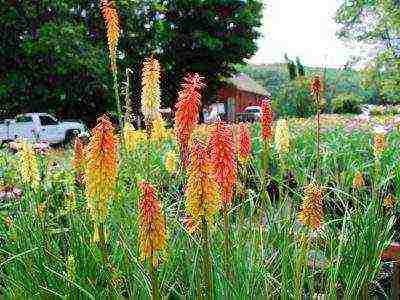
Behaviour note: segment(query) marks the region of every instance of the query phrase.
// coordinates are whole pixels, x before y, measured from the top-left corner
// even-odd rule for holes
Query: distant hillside
[[[357,71],[350,69],[343,70],[331,68],[323,69],[325,68],[305,67],[306,76],[311,76],[315,74],[323,75],[326,71],[325,94],[325,98],[330,99],[338,93],[351,92],[358,94],[364,94],[360,87],[360,75]],[[271,64],[256,65],[252,64],[242,65],[237,65],[236,68],[237,72],[247,74],[266,88],[274,96],[276,96],[280,89],[289,82],[289,75],[287,69],[286,64],[282,63],[277,63]],[[361,95],[365,98],[366,95]]]

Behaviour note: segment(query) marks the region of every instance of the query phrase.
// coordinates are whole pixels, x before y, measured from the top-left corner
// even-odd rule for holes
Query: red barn
[[[242,113],[246,107],[251,106],[261,106],[261,99],[265,97],[270,97],[270,93],[261,85],[252,79],[248,75],[242,74],[238,74],[234,76],[225,80],[226,85],[218,91],[218,101],[226,103],[227,110],[227,114],[230,115],[240,113]],[[227,118],[232,120],[232,116]]]

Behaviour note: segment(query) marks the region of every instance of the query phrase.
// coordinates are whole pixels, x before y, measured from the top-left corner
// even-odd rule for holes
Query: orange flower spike
[[[72,163],[72,165],[76,174],[80,174],[82,171],[84,159],[84,147],[81,139],[80,138],[76,138],[75,140],[74,147],[74,157]]]
[[[175,125],[175,132],[178,144],[180,145],[181,157],[184,164],[186,164],[187,156],[187,150],[191,134],[198,122],[199,109],[201,102],[201,96],[200,91],[205,85],[202,77],[195,73],[196,74],[189,74],[184,78],[184,82],[181,86],[181,90],[178,95],[178,101],[176,104]]]
[[[270,102],[269,100],[263,100],[261,106],[261,115],[260,119],[261,127],[261,136],[263,140],[270,140],[272,137],[272,128],[273,114]]]
[[[232,137],[229,127],[225,122],[218,122],[215,126],[210,138],[209,145],[211,153],[211,159],[213,166],[215,179],[219,187],[222,204],[225,205],[230,204],[232,200],[233,191],[236,180],[236,172],[235,149],[233,144]]]
[[[238,152],[239,160],[240,163],[243,164],[249,159],[251,152],[251,139],[247,124],[243,123],[240,123],[239,128],[238,146],[239,146]]]
[[[150,259],[150,263],[154,266],[158,264],[157,254],[156,252],[163,250],[166,246],[166,228],[164,216],[161,213],[161,207],[156,195],[156,190],[154,186],[145,181],[140,181],[138,185],[141,193],[141,197],[138,205],[139,207],[139,247],[141,260]]]
[[[312,95],[316,95],[321,93],[323,89],[321,80],[319,76],[317,74],[312,80],[311,82],[310,91]]]
[[[213,176],[213,169],[209,154],[207,150],[207,145],[202,141],[198,140],[194,140],[190,149],[189,163],[187,168],[188,180],[185,192],[186,202],[186,210],[192,223],[191,228],[197,228],[203,217],[209,223],[211,223],[214,216],[218,210],[219,207],[218,188]]]
[[[114,128],[111,122],[107,116],[103,116],[98,119],[98,123],[96,127],[92,129],[91,138],[86,150],[87,159],[85,175],[86,190],[86,194],[93,218],[98,218],[101,223],[105,221],[108,211],[107,205],[110,198],[113,194],[114,187],[116,182],[117,174],[117,165],[118,161],[117,154],[117,145],[118,143],[116,135],[114,133]]]
[[[114,72],[116,69],[116,55],[117,47],[119,36],[119,19],[118,14],[116,9],[109,0],[101,0],[101,10],[106,24],[107,32],[108,45],[109,49],[109,54],[111,62],[111,68]]]

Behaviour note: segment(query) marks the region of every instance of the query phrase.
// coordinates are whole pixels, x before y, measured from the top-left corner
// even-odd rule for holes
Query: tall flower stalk
[[[285,185],[285,173],[288,168],[287,168],[285,160],[286,156],[290,149],[290,145],[289,130],[288,121],[285,119],[279,119],[276,124],[275,131],[274,139],[276,150],[279,156],[280,172],[281,179],[283,184],[279,188],[279,199],[285,199],[285,193],[288,189]],[[290,214],[290,208],[292,207],[290,199],[289,200],[289,216]]]
[[[271,106],[271,103],[269,99],[263,99],[261,106],[261,114],[260,118],[262,147],[261,152],[261,168],[260,172],[261,182],[261,189],[262,197],[267,203],[269,206],[271,203],[268,194],[265,192],[267,184],[268,165],[268,161],[270,143],[272,138],[272,130],[273,114]]]
[[[214,216],[217,212],[219,208],[219,199],[218,188],[213,175],[213,166],[205,142],[195,139],[190,149],[189,161],[187,170],[188,178],[187,188],[185,192],[186,202],[186,209],[189,216],[193,223],[192,228],[201,226],[202,247],[202,267],[203,285],[205,288],[208,299],[212,299],[213,292],[211,258],[210,256],[209,235],[209,228],[213,223]]]
[[[165,249],[166,245],[166,226],[164,217],[161,212],[161,206],[157,198],[155,187],[146,181],[139,181],[139,187],[141,194],[141,198],[139,202],[139,243],[140,257],[142,261],[148,260],[149,264],[149,271],[151,279],[152,291],[152,299],[160,299],[160,295],[158,285],[156,274],[156,270],[159,263],[159,253]]]
[[[315,101],[315,104],[317,109],[316,124],[317,122],[316,135],[317,142],[316,145],[316,170],[315,174],[317,179],[321,178],[320,177],[320,114],[322,90],[322,83],[320,78],[317,74],[312,80],[310,89]]]
[[[126,71],[126,76],[125,89],[124,94],[125,92],[125,107],[124,124],[128,123],[132,124],[132,106],[130,94],[130,74],[132,74],[133,73],[131,69],[127,68]]]
[[[228,125],[222,122],[218,122],[215,126],[213,131],[210,137],[209,146],[211,150],[211,157],[215,179],[218,185],[224,222],[224,253],[226,274],[230,276],[229,263],[228,265],[229,247],[229,227],[228,210],[232,200],[237,173],[235,155],[235,149],[230,129]]]
[[[144,116],[146,126],[150,132],[153,121],[159,117],[160,99],[161,94],[160,89],[160,66],[158,61],[155,57],[145,58],[143,65],[142,74],[142,112]]]
[[[190,137],[198,122],[201,95],[200,92],[205,85],[202,77],[195,73],[186,75],[181,85],[181,89],[178,95],[178,100],[176,104],[175,125],[175,131],[176,137],[180,150],[181,162],[184,168],[186,167],[188,158],[188,150]]]
[[[117,10],[112,2],[108,0],[101,0],[101,11],[105,22],[107,33],[107,40],[109,51],[109,56],[112,74],[113,74],[113,81],[114,93],[116,101],[118,118],[121,128],[123,128],[123,120],[120,101],[118,79],[118,74],[116,61],[117,47],[120,34],[119,19]],[[122,138],[123,145],[124,144],[123,137]]]
[[[98,124],[93,128],[87,150],[87,158],[85,174],[85,178],[86,189],[85,193],[88,201],[88,207],[94,221],[100,225],[99,232],[100,244],[103,251],[105,248],[105,230],[104,226],[108,213],[108,205],[113,195],[117,177],[117,166],[118,164],[117,149],[118,140],[114,133],[114,128],[111,122],[107,116],[103,116],[98,119]]]

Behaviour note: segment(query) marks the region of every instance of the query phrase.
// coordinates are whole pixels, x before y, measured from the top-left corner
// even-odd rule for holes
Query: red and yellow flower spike
[[[270,140],[272,137],[272,128],[273,114],[270,101],[266,99],[265,98],[262,102],[261,107],[261,115],[260,119],[261,127],[261,136],[264,141]]]
[[[118,41],[120,32],[119,23],[119,19],[117,11],[113,4],[108,0],[101,0],[101,9],[103,17],[105,21],[107,32],[107,36],[109,51],[109,55],[111,63],[111,68],[113,72],[116,71],[116,54]]]
[[[217,212],[219,208],[219,202],[218,188],[213,176],[213,168],[205,142],[198,140],[194,140],[190,148],[189,161],[187,169],[188,180],[185,192],[186,202],[186,209],[188,214],[194,225],[192,228],[197,228],[203,217],[208,223],[212,223],[213,217]]]
[[[305,195],[304,195],[300,214],[299,212],[298,218],[301,223],[310,229],[315,230],[319,229],[321,225],[323,217],[323,191],[322,187],[314,183],[310,183],[305,189]]]
[[[178,144],[180,145],[181,160],[185,166],[187,162],[187,151],[191,134],[198,122],[199,111],[201,95],[200,92],[205,85],[202,77],[195,73],[196,74],[188,74],[184,79],[178,97],[178,102],[176,103],[175,126],[175,132]]]
[[[140,256],[142,261],[148,259],[153,266],[157,266],[159,261],[157,252],[164,250],[166,246],[166,228],[164,216],[161,213],[161,207],[156,195],[156,190],[154,186],[144,180],[139,182],[139,189],[141,193],[141,197],[138,205],[139,207],[139,244]]]
[[[240,123],[239,127],[238,146],[238,159],[241,164],[245,164],[248,160],[250,156],[251,152],[251,139],[247,124],[243,123]]]
[[[114,133],[114,128],[108,117],[104,115],[98,119],[98,124],[92,129],[91,136],[87,149],[87,159],[85,175],[86,191],[86,196],[88,200],[88,204],[93,218],[101,223],[105,222],[108,212],[108,203],[113,193],[117,175],[117,164],[118,160],[117,155],[117,145],[118,143],[116,135]]]
[[[230,129],[226,123],[222,122],[217,122],[209,139],[209,145],[211,152],[211,159],[213,166],[215,179],[219,187],[219,189],[222,205],[225,206],[231,203],[237,173],[235,157],[235,150]]]
[[[153,120],[155,120],[158,116],[158,111],[160,107],[160,94],[161,96],[160,87],[160,66],[158,60],[153,57],[149,57],[151,58],[146,58],[143,64],[142,77],[142,112],[144,116],[145,122],[147,126],[151,126]]]
[[[310,91],[313,96],[318,95],[322,93],[323,87],[321,79],[319,75],[315,75],[312,80],[311,82]]]

